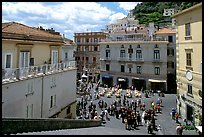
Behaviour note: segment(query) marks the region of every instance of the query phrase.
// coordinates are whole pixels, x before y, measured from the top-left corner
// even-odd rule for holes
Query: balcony
[[[156,63],[162,63],[161,60],[157,58],[158,59],[153,59],[153,61],[151,62]]]
[[[77,45],[98,45],[99,42],[76,42]]]
[[[42,75],[56,73],[65,71],[71,69],[75,69],[75,61],[68,61],[70,62],[66,62],[55,64],[47,64],[39,66],[32,66],[23,68],[7,69],[2,69],[2,83],[25,79],[28,78],[40,76]]]
[[[109,57],[103,57],[105,58],[100,58],[101,61],[110,61],[112,59]]]
[[[119,57],[116,59],[120,62],[121,61],[126,61],[127,60],[126,57]]]

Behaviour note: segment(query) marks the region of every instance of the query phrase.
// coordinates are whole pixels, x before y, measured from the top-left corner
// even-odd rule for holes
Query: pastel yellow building
[[[178,13],[173,16],[176,20],[177,27],[176,42],[177,67],[176,71],[177,75],[177,105],[178,111],[182,116],[182,118],[192,122],[196,125],[201,125],[202,119],[201,121],[202,109],[202,3],[193,6]]]
[[[30,27],[16,22],[10,22],[6,23],[2,23],[2,69],[6,69],[4,70],[15,68],[22,68],[30,66],[37,66],[41,65],[45,63],[50,63],[52,64],[59,63],[61,59],[61,46],[63,45],[63,41],[61,35],[52,34],[48,32],[35,28]]]

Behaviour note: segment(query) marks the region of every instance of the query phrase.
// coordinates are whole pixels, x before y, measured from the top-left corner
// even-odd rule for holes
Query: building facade
[[[128,41],[122,40],[124,41],[116,41],[100,42],[100,49],[101,71],[101,83],[109,86],[109,87],[117,84],[121,86],[121,87],[125,89],[132,86],[138,90],[145,89],[151,89],[155,91],[159,90],[166,91],[167,89],[166,84],[167,74],[166,76],[167,70],[167,57],[166,53],[168,41]]]
[[[85,32],[81,33],[75,33],[74,36],[74,40],[77,46],[77,52],[76,50],[75,55],[77,70],[77,78],[78,80],[82,78],[81,77],[84,73],[87,77],[88,82],[89,81],[93,81],[95,82],[99,80],[100,75],[100,71],[99,48],[99,42],[100,42],[105,39],[106,39],[107,35],[106,33],[102,32]]]
[[[62,38],[64,39],[64,43],[65,43],[62,47],[61,61],[64,62],[71,61],[75,61],[74,52],[75,54],[76,48],[76,44],[71,40],[66,38]]]
[[[49,32],[44,30],[27,26],[26,25],[14,22],[10,22],[8,23],[2,23],[2,116],[5,117],[37,118],[60,117],[76,118],[75,112],[76,108],[76,70],[74,62],[67,62],[59,63],[61,60],[61,56],[62,46],[64,43],[62,37],[57,33],[53,33],[53,30]],[[71,77],[74,81],[69,81]]]
[[[175,29],[167,28],[163,28],[161,29],[157,31],[156,31],[155,35],[156,39],[161,40],[165,40],[169,42],[167,46],[167,92],[170,93],[176,93],[176,33]]]
[[[202,3],[193,6],[178,13],[173,16],[176,20],[177,25],[176,44],[177,67],[176,71],[177,75],[177,107],[178,111],[183,117],[183,118],[193,122],[197,125],[201,125],[202,113]]]
[[[133,15],[133,10],[130,10],[127,16],[128,17],[121,18],[123,19],[119,19],[115,22],[117,23],[114,23],[106,25],[106,29],[102,30],[103,32],[110,33],[117,32],[119,30],[125,30],[126,28],[130,28],[131,26],[131,30],[134,26],[135,27],[139,24],[139,20],[135,20],[134,16]]]

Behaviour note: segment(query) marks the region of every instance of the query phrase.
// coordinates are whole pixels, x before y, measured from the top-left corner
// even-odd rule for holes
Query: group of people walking
[[[146,126],[147,132],[148,133],[153,133],[153,130],[157,131],[156,124],[155,113],[161,112],[162,101],[160,97],[158,95],[158,100],[154,101],[153,99],[149,107],[149,109],[147,109],[147,104],[142,99],[143,96],[135,98],[134,100],[132,97],[132,100],[127,98],[127,96],[123,95],[122,97],[118,99],[118,98],[114,100],[109,104],[102,99],[104,98],[97,98],[94,102],[98,102],[94,104],[93,101],[92,99],[89,106],[87,102],[87,101],[82,99],[82,100],[78,102],[80,113],[80,117],[78,118],[85,119],[100,119],[103,121],[110,121],[110,117],[114,117],[119,120],[121,120],[121,123],[123,123],[126,130],[130,130],[139,128],[139,126]],[[93,92],[97,92],[94,89],[93,90]]]

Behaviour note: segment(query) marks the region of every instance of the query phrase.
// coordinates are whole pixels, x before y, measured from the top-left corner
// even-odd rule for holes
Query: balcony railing
[[[6,82],[12,80],[17,80],[32,77],[39,76],[45,74],[50,74],[64,71],[65,70],[71,69],[75,68],[76,64],[75,61],[68,61],[70,62],[66,62],[55,64],[47,64],[39,66],[32,66],[23,68],[9,69],[2,69],[2,82]]]
[[[158,63],[156,62],[161,62],[161,61],[158,57],[157,59],[153,59],[153,61],[151,62]]]
[[[140,62],[144,62],[144,59],[142,58],[132,58],[124,57],[120,57],[116,59],[119,61],[127,61]]]

